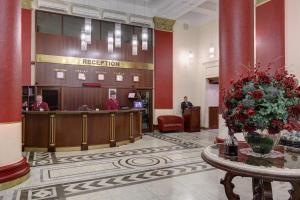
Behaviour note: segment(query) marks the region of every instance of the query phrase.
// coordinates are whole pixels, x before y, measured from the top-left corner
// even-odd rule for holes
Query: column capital
[[[173,32],[173,25],[175,24],[176,20],[169,19],[165,18],[157,17],[153,17],[154,24],[154,28],[157,30],[171,32]]]
[[[25,9],[31,10],[32,8],[32,0],[21,0],[21,6],[24,10]]]

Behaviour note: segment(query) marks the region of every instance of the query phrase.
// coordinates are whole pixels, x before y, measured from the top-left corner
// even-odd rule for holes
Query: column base
[[[23,157],[19,162],[11,164],[6,166],[0,167],[0,191],[3,190],[13,187],[23,182],[28,179],[30,170],[30,168],[25,157]]]

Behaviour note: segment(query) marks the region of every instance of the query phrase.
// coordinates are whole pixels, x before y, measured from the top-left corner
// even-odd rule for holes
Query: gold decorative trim
[[[87,143],[87,115],[83,115],[82,118],[82,145],[86,145]]]
[[[110,116],[110,141],[114,142],[115,140],[115,114],[111,113]]]
[[[54,147],[55,145],[55,115],[50,115],[50,128],[49,133],[50,131],[49,138],[49,146]]]
[[[29,178],[30,174],[30,172],[25,175],[14,180],[3,183],[0,183],[0,191],[3,190],[13,187],[20,184],[24,182]]]
[[[21,6],[23,9],[27,9],[31,10],[32,8],[32,0],[21,0]]]
[[[129,133],[129,138],[132,139],[133,139],[133,113],[130,113],[130,120]]]
[[[142,134],[142,112],[139,112],[139,133],[141,137]]]
[[[117,142],[116,143],[117,146],[123,145],[126,145],[130,143],[130,140],[126,140]]]
[[[48,148],[34,147],[24,147],[24,151],[27,152],[48,152]]]
[[[110,144],[102,144],[100,145],[92,145],[88,146],[88,149],[91,150],[96,149],[109,148],[110,146]]]
[[[153,17],[154,24],[154,28],[157,30],[171,32],[173,32],[173,27],[176,21],[176,20],[169,19],[158,17]]]
[[[256,7],[260,6],[271,1],[272,0],[256,0]]]
[[[24,146],[25,138],[25,116],[22,116],[22,146]]]
[[[56,147],[55,150],[56,152],[60,152],[73,151],[81,151],[81,147]]]
[[[87,58],[73,57],[59,56],[53,55],[37,54],[36,57],[36,62],[43,63],[51,63],[56,64],[73,65],[92,66],[103,67],[124,68],[131,68],[138,69],[153,70],[154,68],[154,64],[150,63],[126,62],[128,61],[107,60],[99,59]]]

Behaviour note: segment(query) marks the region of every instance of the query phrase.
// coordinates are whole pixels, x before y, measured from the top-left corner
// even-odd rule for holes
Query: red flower
[[[271,82],[271,78],[264,72],[258,72],[258,75],[259,83],[266,84],[270,84]]]
[[[252,97],[256,100],[261,99],[263,96],[263,92],[260,90],[255,90],[254,92],[253,90]]]
[[[287,88],[288,88],[292,89],[296,87],[296,82],[294,78],[292,77],[288,77],[284,79],[283,82],[284,86]]]
[[[255,114],[255,110],[253,108],[249,108],[247,111],[247,113],[249,116],[253,116]]]
[[[256,130],[255,126],[247,123],[246,125],[245,123],[244,130],[247,132],[252,132]]]
[[[242,90],[237,90],[234,95],[234,99],[235,97],[238,101],[239,100],[243,98],[243,95]]]

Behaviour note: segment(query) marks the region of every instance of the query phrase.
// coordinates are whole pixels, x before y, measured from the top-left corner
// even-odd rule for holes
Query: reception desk
[[[94,111],[51,111],[45,112],[31,111],[23,112],[22,125],[22,142],[24,151],[51,151],[49,152],[60,151],[84,150],[107,147],[113,147],[124,144],[131,143],[142,137],[142,129],[141,125],[142,121],[141,109],[131,109],[129,110],[116,110]]]

